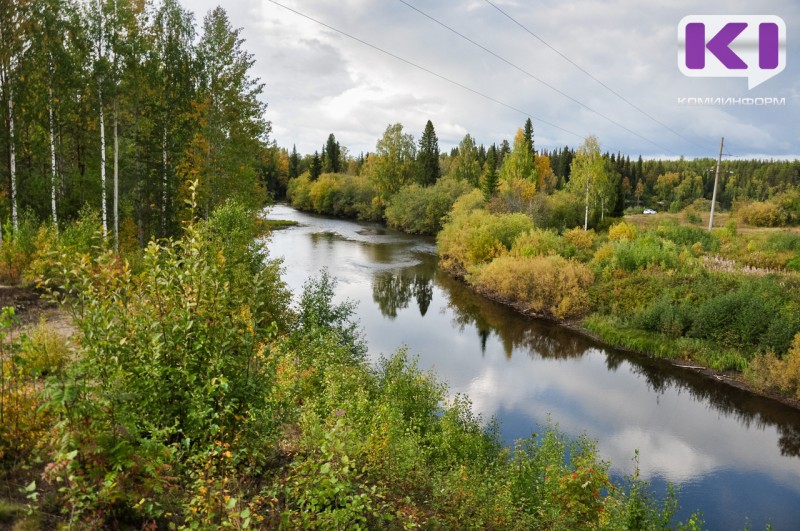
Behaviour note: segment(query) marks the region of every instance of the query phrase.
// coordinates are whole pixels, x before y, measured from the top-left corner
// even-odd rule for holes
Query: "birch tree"
[[[254,62],[253,56],[243,49],[243,41],[240,37],[241,29],[232,28],[225,10],[219,7],[206,14],[197,53],[200,69],[200,79],[196,107],[202,111],[201,126],[192,140],[196,147],[201,145],[205,148],[204,167],[201,173],[200,193],[207,213],[227,197],[235,197],[254,205],[264,200],[265,192],[259,182],[258,167],[261,159],[260,154],[267,146],[270,126],[263,116],[266,105],[259,100],[264,85],[257,79],[251,77],[249,72]]]
[[[11,195],[11,207],[12,227],[15,232],[18,228],[17,187],[17,170],[16,165],[17,149],[15,103],[15,88],[20,60],[23,54],[30,44],[30,39],[25,38],[25,24],[31,20],[27,13],[32,3],[22,0],[1,0],[0,5],[0,83],[5,101],[7,135],[8,143],[8,161],[9,183]],[[0,245],[3,237],[0,232]]]
[[[591,135],[586,137],[583,143],[578,149],[571,164],[570,179],[568,186],[573,193],[584,196],[585,215],[584,220],[584,230],[588,230],[590,199],[590,194],[605,190],[605,185],[608,180],[605,165],[600,152],[599,142],[596,136]]]

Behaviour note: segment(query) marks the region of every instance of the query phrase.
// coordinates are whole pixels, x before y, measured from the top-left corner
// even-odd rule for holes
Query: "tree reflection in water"
[[[425,316],[430,306],[433,296],[433,278],[437,265],[429,260],[424,260],[417,265],[393,270],[385,270],[377,272],[373,277],[372,284],[373,299],[383,316],[393,320],[397,315],[398,310],[407,308],[412,298],[416,300],[421,316]]]
[[[633,372],[644,377],[649,388],[660,394],[671,388],[688,391],[695,400],[709,404],[723,415],[732,417],[747,427],[754,425],[759,428],[774,425],[780,433],[779,445],[782,455],[800,457],[800,428],[797,411],[787,406],[734,387],[691,370],[677,367],[665,361],[607,347],[592,339],[565,327],[541,320],[527,318],[512,310],[478,295],[462,282],[442,272],[437,272],[434,277],[435,285],[442,290],[454,315],[454,325],[462,331],[474,327],[478,332],[481,346],[484,352],[488,339],[493,333],[502,343],[506,357],[525,352],[532,358],[555,359],[568,359],[582,356],[594,349],[604,352],[608,371],[615,371],[626,361]]]

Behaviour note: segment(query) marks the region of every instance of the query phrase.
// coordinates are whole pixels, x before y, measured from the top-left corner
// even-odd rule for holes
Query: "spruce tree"
[[[524,128],[524,136],[525,142],[531,154],[535,153],[534,152],[533,127],[532,122],[530,118],[528,118],[525,123]]]
[[[494,195],[497,189],[499,179],[499,175],[497,169],[497,150],[495,145],[493,145],[488,149],[487,160],[485,166],[485,170],[482,182],[482,190],[484,197],[487,201]]]
[[[289,179],[292,179],[298,177],[300,172],[300,160],[299,155],[296,149],[296,145],[293,144],[292,152],[289,158],[289,166],[288,171],[289,175]]]
[[[340,146],[338,142],[337,142],[333,133],[330,133],[325,146],[323,149],[323,163],[324,171],[330,173],[338,173],[341,171]]]
[[[311,162],[309,173],[309,177],[312,182],[318,179],[322,172],[322,163],[318,152],[316,150]]]
[[[438,140],[432,122],[428,120],[425,127],[419,142],[419,149],[417,158],[418,168],[418,180],[419,184],[426,186],[434,184],[440,178],[439,155]]]

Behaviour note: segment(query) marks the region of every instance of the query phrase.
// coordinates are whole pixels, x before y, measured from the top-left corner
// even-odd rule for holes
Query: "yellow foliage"
[[[593,262],[599,264],[609,262],[612,260],[615,253],[615,244],[608,243],[601,246],[595,253],[593,258]]]
[[[510,195],[530,202],[536,194],[536,183],[530,180],[512,177],[510,178],[501,180],[498,189],[500,193]]]
[[[563,247],[562,240],[558,234],[553,230],[533,229],[525,233],[519,235],[514,242],[511,249],[510,254],[516,257],[548,255],[559,254],[559,250]]]
[[[636,238],[637,232],[635,226],[625,222],[626,221],[622,221],[610,227],[609,232],[609,240],[616,241],[631,241]]]
[[[580,317],[590,309],[588,289],[593,280],[593,273],[588,267],[580,263],[555,255],[517,258],[509,256],[501,256],[474,273],[470,280],[479,288],[538,313],[552,316],[561,319]]]
[[[795,336],[791,347],[782,360],[771,352],[758,356],[752,360],[747,372],[748,377],[755,386],[763,389],[773,387],[795,398],[800,398],[800,332]]]
[[[578,227],[574,228],[564,232],[563,237],[568,243],[579,249],[591,249],[593,245],[595,233],[592,229],[586,231]]]

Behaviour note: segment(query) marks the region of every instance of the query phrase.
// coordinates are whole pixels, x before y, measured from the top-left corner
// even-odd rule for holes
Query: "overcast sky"
[[[800,4],[795,0],[670,1],[498,0],[492,1],[533,33],[656,120],[636,110],[503,15],[484,0],[405,0],[409,3],[518,67],[511,66],[396,0],[276,0],[282,4],[507,105],[491,101],[264,0],[225,1],[232,26],[241,28],[246,48],[257,60],[252,72],[266,85],[263,96],[273,128],[271,138],[281,145],[307,154],[320,149],[330,132],[353,154],[372,151],[387,125],[398,122],[418,140],[428,118],[433,122],[441,149],[450,150],[468,133],[485,145],[512,138],[529,115],[533,120],[536,147],[577,146],[588,133],[598,135],[602,149],[634,156],[716,156],[721,135],[726,138],[726,151],[735,156],[796,157],[800,152]],[[698,14],[778,15],[787,26],[787,63],[784,71],[749,91],[746,78],[689,78],[678,71],[678,24],[683,17]],[[685,105],[678,99],[691,97],[756,98],[786,98],[784,106]],[[183,0],[200,25],[206,12],[220,3],[210,0]]]

